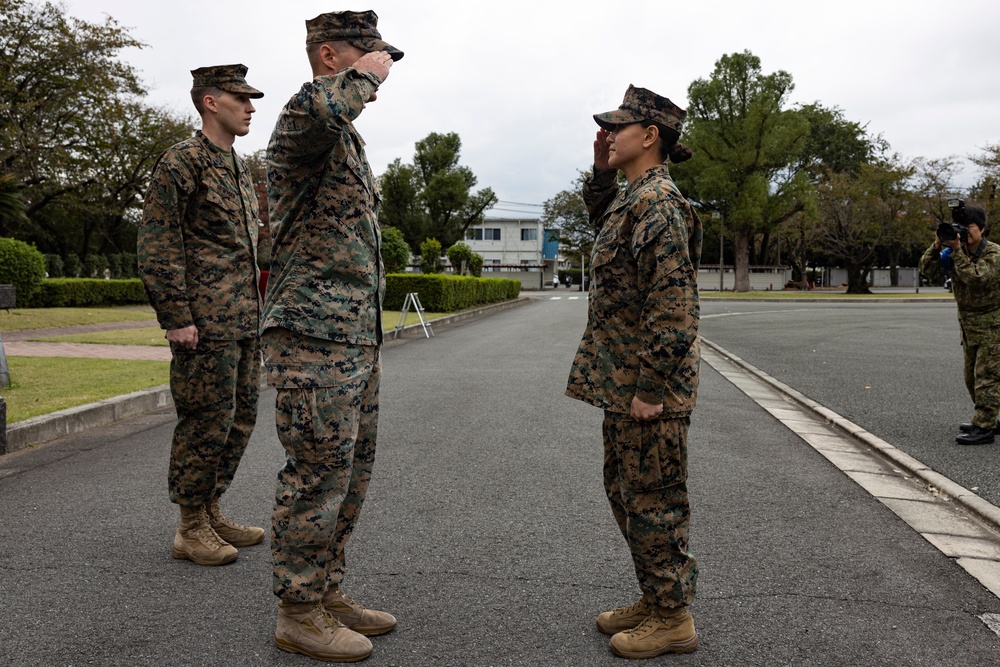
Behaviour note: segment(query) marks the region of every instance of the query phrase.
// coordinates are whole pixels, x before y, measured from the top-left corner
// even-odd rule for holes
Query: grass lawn
[[[164,336],[164,331],[157,326],[134,329],[128,329],[46,337],[28,339],[35,342],[53,342],[103,344],[148,346],[161,346],[165,347],[169,345]]]
[[[85,308],[65,308],[13,309],[9,311],[0,310],[0,332],[53,327],[58,327],[113,322],[156,320],[154,312],[150,307],[128,306],[130,307]]]
[[[153,346],[167,346],[168,344],[164,337],[164,332],[157,326],[146,328],[119,330],[47,337],[31,339],[32,341],[102,344]],[[383,311],[383,329],[388,332],[393,331],[399,321],[400,311]],[[406,325],[417,324],[419,321],[416,313],[411,312],[407,314]],[[425,320],[438,319],[448,313],[434,313],[424,312]]]
[[[72,358],[21,357],[12,356],[7,359],[12,382],[11,386],[0,390],[7,404],[7,422],[12,423],[36,416],[168,383],[169,379],[169,363],[158,361],[136,361]]]

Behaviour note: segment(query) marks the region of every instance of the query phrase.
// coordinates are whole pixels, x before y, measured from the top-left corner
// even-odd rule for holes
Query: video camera
[[[961,199],[949,199],[947,202],[952,214],[952,223],[943,222],[938,225],[936,232],[937,236],[943,241],[951,241],[959,237],[962,244],[968,244],[968,225],[966,217],[965,202]]]

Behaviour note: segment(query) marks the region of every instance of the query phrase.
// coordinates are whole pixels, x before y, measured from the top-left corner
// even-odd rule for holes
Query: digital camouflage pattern
[[[260,376],[259,330],[261,306],[256,258],[258,219],[257,199],[246,163],[233,153],[239,174],[233,174],[230,160],[199,131],[196,136],[169,148],[158,160],[147,192],[137,246],[140,275],[161,327],[168,330],[197,326],[199,339],[195,351],[171,344],[170,386],[178,417],[172,443],[167,485],[172,503],[195,507],[224,492],[229,487],[256,421]]]
[[[696,278],[700,260],[702,233],[700,221],[671,179],[666,165],[659,165],[646,172],[622,192],[618,192],[614,170],[601,171],[589,181],[583,193],[592,219],[601,229],[592,253],[588,324],[570,373],[567,395],[604,409],[628,414],[633,396],[649,404],[664,404],[664,417],[688,416],[696,403],[700,359],[698,333],[700,307]]]
[[[387,51],[395,62],[404,56],[402,51],[382,40],[377,27],[378,16],[373,10],[366,11],[346,11],[325,13],[306,21],[307,36],[306,40],[307,44],[330,42],[343,40],[367,52]]]
[[[170,387],[178,418],[174,431],[168,473],[168,486],[171,502],[187,506],[196,506],[210,501],[214,496],[223,494],[231,484],[256,422],[260,382],[260,343],[257,337],[232,341],[200,341],[194,351],[171,343]]]
[[[618,413],[605,412],[603,431],[605,445],[604,484],[616,523],[629,545],[645,604],[669,608],[691,605],[695,597],[698,573],[697,563],[688,550],[688,531],[690,516],[687,487],[687,434],[690,418],[662,419],[644,423]]]
[[[381,306],[386,283],[380,254],[381,235],[376,219],[380,195],[364,151],[364,143],[352,124],[380,82],[374,74],[349,68],[335,75],[321,76],[305,84],[281,111],[267,150],[268,193],[272,242],[271,268],[265,302],[263,328],[282,327],[305,335],[348,344],[377,345],[382,343]]]
[[[219,65],[199,68],[191,71],[194,88],[203,87],[213,87],[237,95],[244,94],[253,99],[258,99],[264,96],[263,92],[249,85],[245,79],[248,68],[240,63],[230,65]]]
[[[967,389],[975,406],[973,423],[981,428],[994,430],[1000,411],[1000,245],[983,239],[981,246],[972,256],[960,250],[952,253],[952,289],[956,301],[964,354],[964,377]],[[923,254],[919,263],[920,272],[934,281],[943,278],[940,262],[940,250],[931,245]]]
[[[142,220],[138,230],[137,250],[139,271],[148,297],[161,327],[167,331],[197,325],[200,340],[233,340],[258,336],[261,310],[256,249],[258,233],[258,208],[253,183],[245,162],[234,153],[240,174],[234,177],[226,156],[199,131],[196,136],[167,149],[157,162],[146,194]]]
[[[286,330],[274,329],[264,333],[270,350],[298,347],[299,368],[310,365],[334,373],[336,384],[313,387],[307,376],[294,372],[271,380],[279,385],[276,401],[276,423],[279,439],[287,453],[284,467],[279,471],[271,534],[274,593],[286,602],[319,601],[328,587],[341,584],[346,570],[345,548],[358,519],[366,495],[375,458],[381,368],[379,347],[335,345],[323,340],[309,340]]]
[[[683,131],[683,123],[686,118],[686,111],[677,106],[667,98],[658,95],[650,90],[630,85],[626,92],[623,102],[617,110],[594,115],[595,120],[604,130],[613,131],[616,126],[647,120],[659,123],[674,130],[679,134]]]
[[[665,164],[648,170],[622,191],[617,188],[616,169],[596,171],[583,190],[591,221],[600,228],[591,261],[588,324],[570,373],[567,395],[604,409],[605,488],[617,523],[630,548],[638,580],[647,604],[665,607],[687,606],[694,600],[698,569],[688,550],[687,435],[690,414],[696,403],[700,357],[698,344],[699,300],[696,278],[701,254],[702,231],[699,219],[673,183]],[[664,404],[660,419],[639,422],[629,415],[633,396],[648,404]]]
[[[320,601],[328,585],[340,583],[345,571],[344,551],[363,504],[375,456],[380,369],[379,348],[382,341],[381,304],[385,288],[377,213],[380,195],[364,151],[364,143],[352,123],[381,81],[373,73],[349,68],[335,75],[320,76],[302,86],[280,113],[267,151],[269,203],[272,239],[272,261],[265,306],[263,347],[269,382],[277,387],[276,418],[278,437],[286,451],[286,463],[279,473],[272,524],[273,589],[284,602]]]

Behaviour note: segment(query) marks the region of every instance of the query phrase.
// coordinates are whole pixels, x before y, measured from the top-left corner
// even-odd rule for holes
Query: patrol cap
[[[307,44],[335,41],[345,41],[358,48],[367,52],[384,51],[388,52],[394,61],[400,60],[405,53],[381,39],[377,26],[378,16],[373,10],[365,11],[345,11],[325,13],[306,21],[307,34],[306,39]]]
[[[245,79],[248,68],[241,64],[233,64],[229,65],[219,65],[199,68],[191,71],[193,78],[193,88],[211,86],[235,94],[245,94],[254,99],[262,98],[264,93],[250,86]]]
[[[618,125],[634,123],[644,120],[653,121],[675,130],[680,134],[686,117],[686,111],[678,107],[667,98],[658,95],[644,88],[639,88],[631,84],[625,94],[623,102],[617,110],[594,115],[595,120],[603,129],[611,131]]]

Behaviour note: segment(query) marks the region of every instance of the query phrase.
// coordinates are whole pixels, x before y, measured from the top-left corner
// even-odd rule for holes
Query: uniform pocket
[[[223,354],[207,341],[202,341],[194,351],[171,343],[172,358],[170,366],[170,389],[177,411],[201,411],[218,408],[233,400],[231,383],[222,378]]]
[[[643,422],[628,419],[622,421],[622,437],[619,454],[622,467],[623,485],[634,491],[647,491],[672,486],[686,481],[687,473],[686,438],[687,424],[685,419],[665,419]]]

